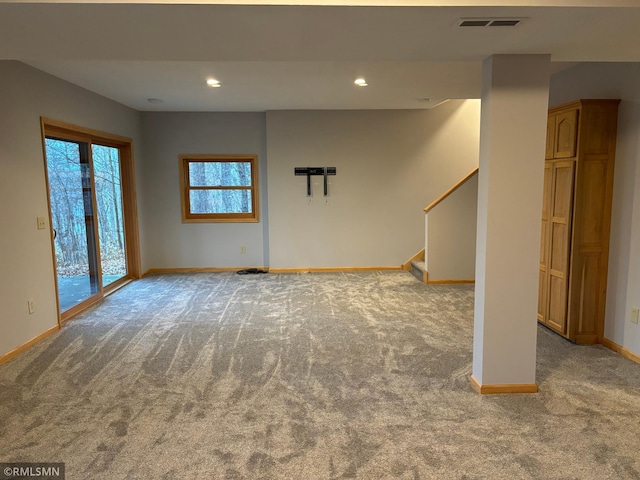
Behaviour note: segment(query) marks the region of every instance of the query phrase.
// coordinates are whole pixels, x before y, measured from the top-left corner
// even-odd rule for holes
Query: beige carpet
[[[264,275],[209,274],[152,276],[129,285],[92,310],[67,323],[61,331],[0,368],[0,461],[65,461],[68,479],[528,479],[640,479],[640,367],[602,347],[577,347],[539,326],[538,395],[480,396],[470,389],[473,306],[473,286],[425,286],[406,272],[342,274]]]

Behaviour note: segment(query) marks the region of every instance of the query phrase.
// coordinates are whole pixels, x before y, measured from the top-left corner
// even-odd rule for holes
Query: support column
[[[538,279],[546,128],[548,105],[550,55],[494,55],[483,62],[477,231],[473,363],[472,386],[481,393],[535,392]]]

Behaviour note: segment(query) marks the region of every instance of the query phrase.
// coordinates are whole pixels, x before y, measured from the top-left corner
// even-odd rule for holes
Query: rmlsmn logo
[[[0,480],[17,480],[26,479],[55,480],[65,480],[65,463],[0,463]]]

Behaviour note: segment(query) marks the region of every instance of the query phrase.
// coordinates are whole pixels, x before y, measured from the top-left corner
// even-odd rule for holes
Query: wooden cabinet
[[[603,336],[609,247],[609,237],[615,151],[618,100],[581,100],[550,109],[547,134],[542,217],[539,283],[538,321],[576,343],[598,343]]]

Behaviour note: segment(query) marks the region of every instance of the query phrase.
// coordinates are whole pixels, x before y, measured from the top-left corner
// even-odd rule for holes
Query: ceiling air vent
[[[462,27],[514,27],[519,25],[523,20],[522,18],[460,18],[456,23],[457,26]]]

